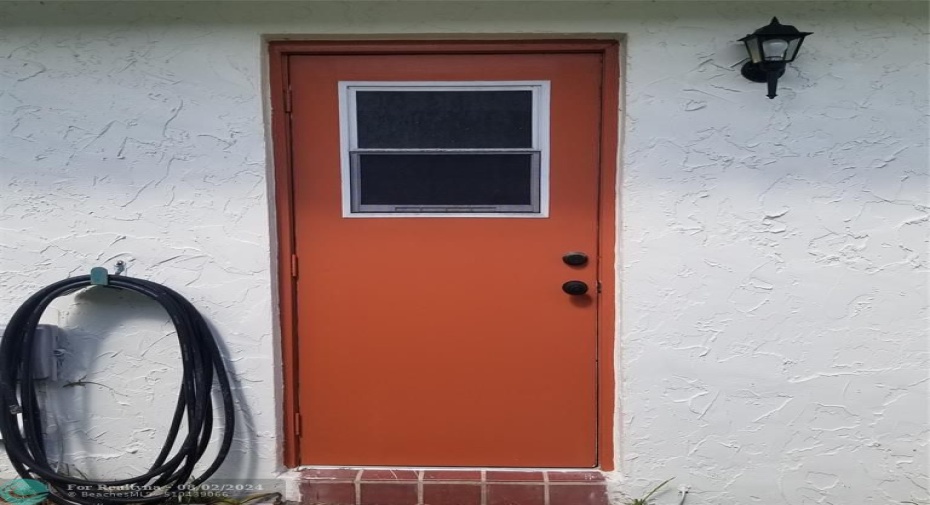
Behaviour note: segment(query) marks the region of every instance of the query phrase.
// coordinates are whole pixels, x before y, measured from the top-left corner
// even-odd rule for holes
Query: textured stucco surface
[[[6,318],[27,295],[42,285],[124,259],[131,274],[168,284],[187,296],[208,316],[228,351],[241,401],[242,430],[223,475],[265,479],[280,470],[277,362],[265,115],[262,36],[289,34],[626,34],[626,49],[620,245],[618,471],[613,475],[615,499],[669,477],[692,488],[686,504],[878,504],[927,501],[928,375],[927,307],[928,169],[927,127],[928,71],[927,5],[915,2],[457,3],[69,3],[0,3],[0,317]],[[86,473],[136,472],[151,459],[164,433],[176,385],[177,354],[157,306],[100,290],[57,305],[47,320],[73,329],[65,350],[61,382],[49,385],[53,445]],[[743,50],[733,41],[774,16],[815,33],[784,77],[776,100],[738,75]],[[86,375],[101,386],[61,387]],[[665,493],[657,503],[678,503],[674,493]],[[11,475],[7,462],[0,459],[0,475]]]

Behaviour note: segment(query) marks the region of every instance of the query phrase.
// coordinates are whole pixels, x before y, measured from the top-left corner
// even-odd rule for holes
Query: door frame
[[[299,466],[300,419],[296,387],[297,378],[296,291],[297,265],[295,251],[292,154],[289,123],[288,58],[295,55],[470,54],[594,53],[602,56],[601,106],[598,205],[598,266],[599,292],[597,312],[597,462],[599,470],[614,470],[615,396],[616,281],[617,181],[619,169],[620,56],[618,40],[584,39],[546,40],[458,40],[270,41],[268,45],[269,54],[271,127],[276,231],[277,261],[277,290],[280,320],[283,390],[283,464],[288,467]]]

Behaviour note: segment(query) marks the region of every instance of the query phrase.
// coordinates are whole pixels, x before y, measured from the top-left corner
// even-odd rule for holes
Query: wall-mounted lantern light
[[[793,26],[780,24],[777,18],[773,17],[770,24],[738,40],[745,44],[750,60],[742,68],[741,72],[744,77],[755,82],[766,82],[768,86],[768,97],[772,100],[776,95],[777,80],[784,74],[786,64],[795,60],[802,43],[806,36],[813,32],[801,32]]]

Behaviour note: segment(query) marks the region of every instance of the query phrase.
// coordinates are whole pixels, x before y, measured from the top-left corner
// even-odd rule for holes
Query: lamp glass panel
[[[786,61],[786,53],[788,50],[790,45],[788,41],[778,38],[766,40],[762,43],[766,61]]]
[[[800,37],[789,41],[789,46],[786,52],[785,57],[785,61],[788,62],[794,61],[797,56],[800,47],[804,37]]]
[[[762,61],[762,53],[760,43],[760,38],[753,36],[751,36],[744,41],[752,63],[758,63]]]

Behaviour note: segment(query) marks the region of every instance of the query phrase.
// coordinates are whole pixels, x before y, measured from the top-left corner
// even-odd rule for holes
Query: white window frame
[[[550,126],[550,81],[339,81],[340,156],[341,164],[342,213],[345,218],[399,218],[410,217],[433,218],[451,217],[458,218],[549,218],[550,172],[549,168]],[[357,136],[356,91],[531,91],[533,97],[532,134],[532,147],[528,149],[371,149],[372,152],[451,153],[497,153],[539,151],[538,176],[538,212],[506,211],[504,206],[499,206],[500,210],[489,212],[460,211],[440,212],[359,212],[352,209],[353,193],[352,156],[366,150],[358,149]]]

